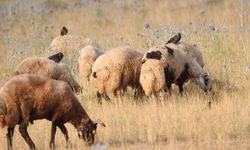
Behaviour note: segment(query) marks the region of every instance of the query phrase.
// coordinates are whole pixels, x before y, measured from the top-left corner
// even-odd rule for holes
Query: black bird
[[[68,33],[68,29],[64,26],[63,27],[61,30],[61,36],[63,36],[67,34]]]
[[[48,57],[48,59],[52,60],[57,63],[61,61],[64,56],[62,52],[58,52],[60,53],[57,53]]]
[[[178,33],[178,34],[174,36],[171,38],[170,39],[166,44],[171,43],[177,44],[180,40],[181,38],[181,33]]]

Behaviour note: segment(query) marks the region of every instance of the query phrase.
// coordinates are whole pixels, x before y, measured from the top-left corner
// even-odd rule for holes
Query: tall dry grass
[[[151,46],[162,43],[178,32],[183,33],[183,41],[197,44],[204,52],[205,66],[216,80],[213,94],[204,94],[195,85],[189,84],[185,86],[186,94],[179,97],[177,90],[163,102],[158,103],[153,99],[143,102],[136,102],[132,97],[132,92],[128,93],[121,104],[111,103],[105,103],[98,105],[95,96],[95,91],[87,81],[76,75],[84,87],[84,92],[77,96],[93,120],[100,118],[107,124],[106,128],[98,128],[96,144],[92,149],[250,149],[250,70],[246,68],[250,61],[250,2],[246,0],[178,0],[174,1],[168,0],[164,1],[156,0],[128,0],[124,1],[106,0],[99,2],[88,0],[73,0],[69,2],[61,0],[42,1],[28,0],[4,1],[0,2],[0,14],[1,18],[0,27],[0,86],[9,79],[16,66],[22,59],[32,56],[47,56],[46,50],[53,37],[57,36],[62,26],[67,26],[71,34],[78,34],[96,39],[104,50],[123,45],[130,45],[145,52]],[[50,122],[42,120],[36,122],[29,127],[29,133],[39,149],[48,149],[50,133]],[[67,125],[72,143],[72,149],[87,149],[78,138],[75,130],[71,125]],[[14,149],[28,149],[17,129],[14,138]],[[60,149],[66,149],[63,135],[58,131],[56,139],[56,146]],[[0,149],[6,149],[5,129],[0,129]],[[142,26],[149,22],[150,28],[146,29]],[[208,109],[208,101],[212,102],[211,109]],[[67,62],[73,69],[77,65]]]

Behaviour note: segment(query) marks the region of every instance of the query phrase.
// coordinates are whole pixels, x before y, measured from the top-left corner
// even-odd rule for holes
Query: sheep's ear
[[[178,33],[178,34],[169,39],[166,44],[171,43],[177,44],[181,39],[181,33]]]
[[[166,47],[169,54],[172,55],[173,55],[174,51],[174,50],[168,47]]]

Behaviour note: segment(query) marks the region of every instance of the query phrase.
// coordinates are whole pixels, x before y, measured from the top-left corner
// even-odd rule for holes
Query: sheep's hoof
[[[55,143],[54,142],[50,142],[50,146],[49,144],[50,149],[55,149]]]
[[[68,141],[66,145],[66,149],[72,149],[72,145],[73,146],[71,142],[72,141]]]

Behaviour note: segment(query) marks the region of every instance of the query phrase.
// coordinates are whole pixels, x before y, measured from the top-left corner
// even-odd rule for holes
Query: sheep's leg
[[[164,90],[166,93],[168,91],[171,96],[172,92],[172,88],[171,83],[167,83],[167,90],[165,87]]]
[[[143,97],[144,96],[144,92],[141,86],[137,87],[136,86],[134,93],[134,99],[138,99]]]
[[[28,145],[29,145],[30,149],[34,150],[35,149],[35,145],[29,135],[27,131],[27,124],[24,122],[22,122],[19,127],[19,131],[24,139]]]
[[[123,102],[122,95],[121,91],[122,93],[121,89],[116,90],[114,91],[114,95],[117,99],[117,104],[118,104],[120,100],[121,104]]]
[[[7,140],[8,150],[12,150],[13,137],[14,133],[14,128],[12,128],[8,127],[6,137],[7,135]]]
[[[66,126],[65,128],[64,124],[58,124],[58,126],[61,131],[64,135],[65,139],[68,145],[69,139],[68,132]]]
[[[101,95],[98,91],[96,94],[97,95],[97,99],[99,104],[102,104],[102,93]]]
[[[24,101],[23,100],[23,104],[22,102],[20,109],[21,108],[22,115],[22,119],[24,124],[28,125],[28,124],[30,121],[33,125],[33,120],[30,120],[30,114],[32,106],[28,99]]]
[[[111,101],[109,97],[106,93],[103,93],[102,96],[106,101]]]
[[[180,94],[183,94],[183,90],[184,92],[183,88],[183,84],[185,83],[178,83],[179,91]]]
[[[55,147],[55,139],[56,129],[57,125],[56,125],[55,121],[52,121],[51,135],[50,143],[49,147],[52,149],[56,148]]]

